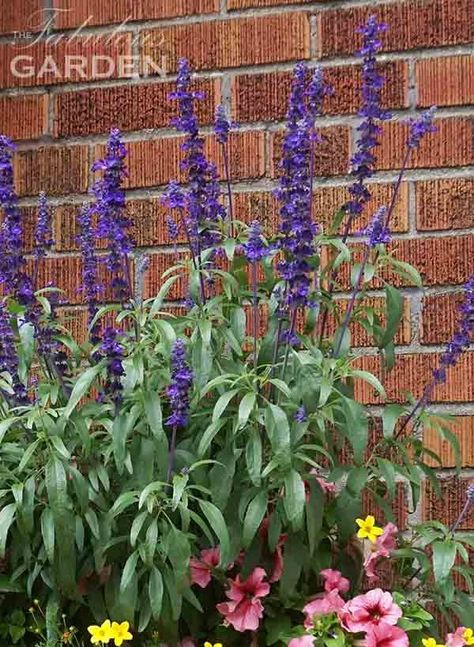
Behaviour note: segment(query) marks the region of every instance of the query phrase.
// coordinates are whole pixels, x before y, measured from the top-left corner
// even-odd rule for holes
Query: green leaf
[[[386,327],[378,344],[380,348],[384,348],[394,339],[400,324],[403,317],[403,297],[399,290],[389,285],[385,285],[386,301]]]
[[[433,566],[434,576],[437,583],[441,583],[445,581],[453,568],[456,556],[456,544],[452,541],[445,541],[443,542],[437,541],[432,544],[433,556]]]
[[[351,371],[351,377],[358,378],[362,379],[371,385],[378,393],[384,400],[386,396],[385,390],[383,386],[376,376],[371,373],[367,371],[357,370],[353,370],[355,371]]]
[[[60,437],[55,435],[49,437],[50,442],[56,451],[60,456],[66,460],[69,460],[71,456],[70,453],[65,446],[64,443]]]
[[[135,547],[137,540],[139,534],[148,516],[148,512],[146,510],[138,514],[138,515],[134,520],[131,527],[130,534],[130,543],[133,548]]]
[[[163,579],[160,571],[154,566],[150,572],[149,576],[148,589],[149,597],[152,613],[154,620],[158,620],[161,613],[163,598]]]
[[[396,474],[395,469],[391,461],[383,458],[377,457],[377,464],[380,471],[381,475],[384,479],[389,495],[392,499],[395,497],[396,491],[396,487],[395,478]]]
[[[286,413],[278,406],[273,404],[269,404],[265,411],[265,419],[267,432],[273,449],[283,467],[289,465],[290,457],[290,427]]]
[[[80,401],[88,391],[92,384],[103,368],[103,363],[102,362],[92,367],[88,368],[85,372],[80,375],[75,384],[68,402],[63,413],[63,417],[67,419],[74,410]]]
[[[346,418],[346,429],[344,430],[348,439],[352,446],[356,463],[360,463],[363,459],[368,441],[368,421],[366,412],[364,407],[355,401],[344,397],[343,402]]]
[[[304,482],[301,476],[294,468],[284,479],[285,492],[284,501],[284,508],[289,522],[295,531],[301,529],[303,522],[305,503],[305,487]]]
[[[261,480],[262,456],[262,440],[258,429],[251,429],[250,431],[248,440],[246,446],[245,459],[246,457],[246,464],[250,479],[255,486],[259,487]]]
[[[173,478],[173,489],[172,506],[172,510],[176,510],[181,500],[182,495],[184,491],[189,479],[188,475],[176,474]]]
[[[62,462],[54,455],[48,462],[46,466],[46,471],[45,478],[47,491],[50,505],[54,512],[57,511],[62,511],[67,506],[67,478],[65,469]]]
[[[138,552],[134,551],[128,558],[126,562],[123,570],[121,579],[120,584],[120,593],[123,594],[131,583],[135,575],[137,565],[139,557]]]
[[[152,432],[155,437],[161,437],[164,433],[162,422],[162,417],[161,400],[157,393],[149,391],[144,393],[144,407],[148,423]]]
[[[42,513],[41,518],[41,528],[43,543],[46,553],[48,559],[51,564],[54,564],[55,529],[52,510],[49,508],[45,508]]]
[[[22,472],[26,467],[33,456],[40,442],[39,438],[31,443],[25,451],[18,466],[18,472]]]
[[[256,392],[248,392],[242,399],[239,406],[238,417],[238,429],[244,428],[248,421],[250,415],[255,405],[256,401]]]
[[[220,544],[220,552],[221,556],[220,561],[220,566],[227,566],[231,559],[230,550],[230,539],[228,530],[223,516],[220,510],[215,505],[208,501],[200,500],[199,505],[204,514],[219,540]]]
[[[219,420],[232,399],[239,391],[239,389],[233,389],[220,396],[214,408],[212,416],[212,422],[214,423]]]
[[[397,404],[389,404],[384,407],[382,414],[383,430],[384,438],[388,439],[393,437],[394,430],[398,419],[404,412],[406,408],[401,405]]]
[[[10,503],[3,507],[0,512],[0,556],[2,559],[5,557],[5,553],[7,540],[9,530],[14,520],[16,511],[16,504]]]
[[[226,421],[225,419],[221,419],[217,421],[210,424],[205,430],[199,442],[198,449],[198,455],[202,456],[206,453],[214,438],[220,430],[224,425]]]
[[[15,422],[19,420],[18,416],[13,418],[9,418],[0,422],[0,445],[3,440],[6,433]]]
[[[243,523],[242,543],[244,548],[248,548],[262,522],[267,510],[267,491],[260,491],[250,502],[246,511]]]

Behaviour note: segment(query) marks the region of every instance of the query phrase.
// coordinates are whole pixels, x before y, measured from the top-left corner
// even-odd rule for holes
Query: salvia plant
[[[97,179],[77,218],[83,277],[80,289],[87,311],[88,339],[74,339],[62,306],[63,296],[53,285],[40,285],[41,265],[53,247],[50,204],[42,193],[32,254],[27,262],[22,248],[23,226],[12,170],[13,143],[0,137],[0,201],[2,208],[0,275],[4,295],[0,306],[0,547],[4,606],[44,608],[41,630],[46,645],[63,641],[62,615],[96,644],[134,644],[344,646],[435,647],[440,638],[436,617],[448,622],[450,647],[473,645],[472,563],[469,557],[474,537],[461,530],[474,502],[474,486],[468,488],[464,507],[450,528],[437,521],[398,521],[394,512],[401,493],[410,512],[416,511],[424,482],[439,494],[438,457],[422,443],[422,429],[434,429],[460,453],[448,420],[429,411],[432,394],[471,343],[474,320],[474,276],[466,283],[457,331],[418,400],[401,392],[394,403],[387,398],[383,383],[397,361],[394,343],[403,315],[403,286],[422,288],[417,269],[398,258],[396,245],[390,245],[394,213],[405,169],[421,141],[435,130],[433,108],[410,120],[403,163],[389,203],[376,209],[371,190],[383,123],[391,118],[380,102],[385,82],[376,59],[384,27],[371,17],[361,29],[362,101],[347,201],[336,214],[320,214],[312,195],[323,138],[318,122],[331,91],[322,69],[296,64],[282,143],[279,179],[274,195],[279,215],[277,232],[268,231],[256,212],[238,219],[231,188],[232,168],[229,144],[235,126],[222,106],[216,109],[215,131],[225,176],[207,156],[196,114],[202,95],[194,90],[189,62],[180,60],[176,88],[170,98],[177,108],[173,124],[182,135],[181,183],[172,180],[162,198],[169,211],[167,227],[176,249],[174,266],[164,273],[158,294],[144,299],[149,259],[136,253],[126,203],[127,149],[118,130],[111,131],[104,157],[93,165]],[[356,326],[365,332],[382,377],[370,373],[350,339]],[[363,404],[368,392],[378,394],[378,407]],[[375,286],[386,293],[374,303],[370,290]],[[184,301],[171,306],[177,290]]]

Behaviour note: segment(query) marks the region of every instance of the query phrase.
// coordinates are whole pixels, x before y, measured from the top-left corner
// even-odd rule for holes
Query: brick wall
[[[425,291],[405,288],[406,320],[399,336],[401,360],[386,384],[390,396],[397,400],[406,389],[419,394],[444,344],[454,331],[460,286],[474,269],[474,0],[59,0],[0,0],[0,130],[17,140],[16,170],[18,186],[28,224],[33,220],[35,197],[44,188],[58,206],[55,213],[56,247],[52,258],[44,263],[43,276],[64,288],[71,304],[81,310],[77,290],[80,268],[75,241],[75,206],[82,201],[91,180],[90,165],[106,140],[106,133],[113,125],[123,129],[129,150],[130,176],[128,183],[130,206],[139,245],[154,254],[147,292],[156,291],[160,272],[169,265],[164,224],[165,212],[156,199],[167,180],[176,176],[180,143],[168,125],[174,109],[166,102],[178,56],[188,56],[199,75],[197,85],[208,94],[199,115],[208,131],[215,104],[222,98],[242,128],[232,136],[231,153],[238,216],[248,219],[249,211],[273,223],[277,215],[270,192],[275,180],[275,168],[292,67],[295,60],[320,61],[336,90],[323,121],[325,141],[319,159],[316,204],[322,220],[346,199],[348,159],[354,145],[360,72],[352,53],[359,43],[353,32],[371,11],[389,24],[381,59],[390,82],[384,93],[384,102],[399,120],[433,103],[440,107],[437,120],[438,133],[427,140],[414,157],[406,177],[396,215],[395,241],[398,257],[415,263],[425,280]],[[435,406],[460,417],[454,428],[462,444],[463,479],[474,469],[474,354],[470,352],[451,373],[448,384],[435,390]],[[388,124],[378,156],[379,182],[373,188],[377,203],[387,202],[400,164],[406,129],[399,123]],[[460,508],[464,493],[464,482],[454,479],[445,482],[446,497],[441,505],[428,490],[420,512],[426,517],[440,516],[449,521]],[[134,54],[135,76],[129,79],[123,66],[116,65],[111,78],[100,80],[101,69],[92,69],[92,58],[99,53],[119,64],[122,55]],[[19,77],[12,73],[11,60],[20,54],[34,60],[37,74]],[[442,454],[447,478],[454,465],[453,454],[432,434],[427,435],[430,446]],[[168,77],[142,75],[147,56],[168,66]],[[66,69],[65,55],[85,56],[87,70]],[[27,29],[34,34],[26,41],[13,40],[12,32]],[[39,79],[39,67],[49,55],[58,69],[43,69]],[[208,149],[214,155],[217,149],[209,136]],[[38,37],[46,21],[48,32]],[[374,367],[370,355],[363,362]],[[79,331],[85,319],[77,317]],[[474,527],[474,514],[466,524]],[[356,336],[363,347],[364,334]],[[371,402],[373,393],[362,394]]]

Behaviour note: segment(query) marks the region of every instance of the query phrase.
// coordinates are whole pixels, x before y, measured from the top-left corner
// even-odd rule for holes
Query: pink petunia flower
[[[409,647],[409,640],[405,631],[398,627],[384,622],[381,622],[368,630],[363,643],[363,647]]]
[[[462,647],[466,644],[464,636],[465,631],[466,631],[465,627],[461,627],[456,628],[455,632],[447,634],[446,643],[446,647]]]
[[[227,623],[231,624],[236,631],[242,632],[248,630],[256,631],[258,628],[260,620],[263,616],[263,606],[260,599],[268,595],[270,591],[270,585],[263,581],[266,576],[264,569],[258,567],[254,569],[248,578],[242,582],[239,575],[234,580],[230,580],[230,589],[225,593],[230,600],[216,605],[218,610],[224,617]]]
[[[343,609],[345,602],[343,598],[339,594],[338,589],[334,589],[329,592],[321,595],[315,598],[303,607],[303,611],[306,615],[304,623],[305,629],[310,629],[314,626],[313,621],[315,616],[324,615],[337,612]]]
[[[390,522],[383,528],[383,534],[376,538],[375,543],[371,547],[371,551],[364,561],[364,567],[367,577],[371,580],[375,580],[379,578],[375,571],[375,567],[378,561],[382,558],[388,558],[390,554],[396,547],[396,539],[398,532],[397,526]]]
[[[331,569],[323,569],[320,573],[324,581],[324,590],[329,593],[333,590],[336,590],[341,593],[346,593],[350,587],[350,583],[348,579],[342,576],[341,572],[337,570]]]
[[[218,566],[220,559],[220,551],[218,547],[207,549],[203,549],[200,554],[200,559],[194,558],[190,559],[190,567],[192,584],[196,584],[202,588],[206,588],[211,580],[212,569]]]
[[[394,603],[392,596],[389,592],[384,592],[381,588],[376,588],[362,595],[357,596],[345,604],[339,613],[341,624],[345,629],[351,632],[366,632],[375,626],[383,623],[394,626],[402,615],[402,611],[399,606]]]
[[[304,635],[306,636],[296,637],[298,638],[293,638],[288,645],[288,647],[314,647],[314,637],[310,635]]]

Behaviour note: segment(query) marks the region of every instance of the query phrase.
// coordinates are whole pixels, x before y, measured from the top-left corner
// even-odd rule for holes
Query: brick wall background
[[[414,157],[402,189],[394,239],[398,257],[414,263],[425,279],[424,291],[406,287],[406,320],[399,338],[401,361],[388,379],[389,396],[398,399],[407,389],[419,395],[443,345],[454,331],[460,287],[474,269],[474,0],[91,0],[0,0],[0,130],[17,140],[16,174],[26,220],[31,222],[37,193],[45,189],[55,204],[56,247],[53,256],[44,263],[43,278],[58,283],[78,312],[78,331],[84,324],[77,287],[81,268],[75,244],[75,213],[91,180],[90,164],[100,151],[112,126],[123,129],[129,152],[129,200],[138,244],[153,254],[147,289],[149,295],[157,288],[160,272],[170,264],[163,210],[157,199],[167,181],[177,175],[180,144],[169,124],[174,110],[167,100],[178,56],[188,56],[198,74],[197,85],[208,94],[201,110],[202,123],[208,132],[215,104],[222,98],[242,127],[231,139],[231,162],[239,217],[257,216],[273,223],[277,214],[270,192],[275,182],[278,149],[293,63],[299,59],[321,63],[336,91],[321,122],[325,139],[317,167],[316,212],[323,222],[346,198],[348,160],[354,145],[359,97],[359,67],[351,52],[359,45],[354,29],[372,12],[389,24],[381,57],[389,80],[383,100],[400,120],[427,106],[438,104],[437,134],[428,138]],[[434,395],[435,407],[459,416],[454,428],[462,444],[463,481],[452,479],[453,453],[429,433],[429,444],[443,455],[446,499],[440,504],[429,491],[418,514],[451,520],[462,504],[465,480],[474,466],[474,352],[469,352]],[[387,202],[400,165],[406,130],[401,123],[390,123],[378,153],[379,178],[373,187],[377,204]],[[89,67],[86,79],[76,72],[65,75],[65,54],[120,56],[127,53],[136,55],[135,77],[127,78],[124,70],[117,69],[113,77],[100,81]],[[33,56],[38,66],[51,54],[61,73],[18,79],[11,73],[11,60],[16,55]],[[139,76],[146,55],[169,65],[168,78]],[[25,29],[35,33],[25,41],[12,38],[12,32]],[[209,135],[208,150],[217,155],[215,143]],[[363,360],[369,366],[374,363],[370,355]],[[466,526],[474,528],[473,514]]]

